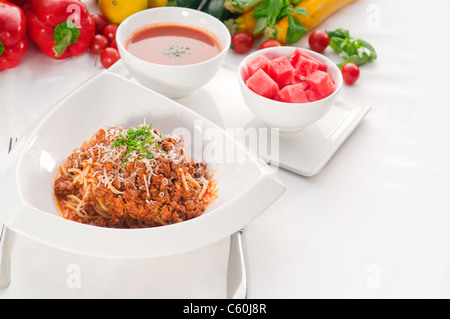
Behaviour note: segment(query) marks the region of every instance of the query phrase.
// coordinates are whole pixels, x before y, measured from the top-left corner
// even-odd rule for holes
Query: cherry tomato
[[[349,85],[351,85],[356,82],[359,77],[360,73],[360,71],[359,67],[355,64],[350,62],[351,63],[346,63],[341,69],[342,74],[344,82]]]
[[[108,68],[111,66],[120,59],[119,51],[113,48],[109,47],[103,50],[100,55],[100,61],[104,68]]]
[[[322,52],[326,49],[329,44],[330,39],[328,34],[326,31],[320,30],[314,30],[310,35],[308,40],[310,48],[314,51],[321,53]]]
[[[95,33],[98,34],[102,34],[104,29],[109,23],[107,19],[103,15],[99,14],[92,14],[91,17],[93,18],[95,25]]]
[[[109,46],[109,41],[106,37],[106,36],[100,34],[96,34],[92,39],[90,45],[90,51],[94,54],[99,55],[103,50]]]
[[[250,51],[253,47],[255,42],[255,38],[254,37],[251,33],[247,32],[238,32],[232,36],[231,41],[232,43],[231,48],[237,53],[246,53]]]
[[[272,47],[277,47],[282,46],[280,42],[274,39],[270,39],[265,41],[260,44],[259,49],[262,49]]]
[[[110,47],[113,48],[118,49],[117,44],[116,38],[115,40],[114,38],[112,42],[111,40]]]
[[[118,27],[118,25],[114,24],[109,24],[104,27],[102,34],[107,37],[109,41],[111,41],[115,39],[116,34]]]

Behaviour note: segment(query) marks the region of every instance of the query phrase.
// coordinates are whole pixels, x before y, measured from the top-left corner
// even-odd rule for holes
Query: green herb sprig
[[[294,7],[302,0],[263,0],[265,1],[257,0],[236,0],[237,5],[243,8],[255,5],[253,16],[256,20],[254,31],[254,35],[267,28],[269,33],[279,20],[288,15],[288,28],[286,34],[286,40],[287,44],[292,44],[297,42],[307,31],[307,30],[292,13],[296,13],[298,15],[304,15],[309,16],[304,7]]]
[[[156,139],[152,134],[152,125],[144,125],[136,128],[129,128],[127,131],[125,137],[121,132],[115,139],[113,143],[113,147],[126,146],[126,149],[123,154],[124,154],[123,164],[126,164],[130,158],[132,152],[137,152],[138,157],[150,159],[154,156],[150,148],[151,146],[158,147],[160,146]]]
[[[330,38],[329,46],[344,60],[338,64],[339,69],[340,68],[347,63],[352,62],[359,66],[369,63],[378,58],[375,50],[371,44],[364,40],[351,37],[349,31],[343,28],[339,28],[332,31],[327,31]]]

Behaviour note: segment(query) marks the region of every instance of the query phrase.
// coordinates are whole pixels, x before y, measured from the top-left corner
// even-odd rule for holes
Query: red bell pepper
[[[26,32],[26,21],[24,13],[21,8],[4,0],[0,0],[0,70],[12,68],[16,66],[20,63],[28,48],[28,38]]]
[[[7,0],[7,1],[16,5],[20,7],[22,7],[29,1],[27,0]]]
[[[77,56],[88,50],[91,39],[95,33],[95,24],[86,7],[83,3],[77,0],[30,0],[24,8],[27,18],[28,28],[30,37],[38,46],[41,51],[52,58],[59,59],[63,59],[72,56]]]

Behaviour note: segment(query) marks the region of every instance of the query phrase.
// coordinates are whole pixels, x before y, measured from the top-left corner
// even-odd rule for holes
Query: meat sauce
[[[176,223],[200,216],[215,198],[215,184],[207,173],[207,164],[192,161],[183,153],[181,140],[170,137],[161,138],[157,143],[161,156],[154,156],[151,160],[137,159],[129,160],[125,165],[123,155],[116,161],[105,160],[105,149],[113,144],[112,138],[107,136],[105,130],[100,129],[93,137],[70,155],[61,167],[61,171],[54,183],[54,194],[64,218],[97,226],[119,228],[133,228],[152,227]],[[86,182],[80,182],[79,178],[80,174],[70,173],[80,171],[83,175],[87,166],[91,166],[86,174]],[[75,204],[82,203],[79,213],[70,208],[75,197]],[[177,161],[167,154],[173,152],[179,155]],[[104,207],[103,213],[99,213],[98,205]],[[101,179],[105,176],[112,176],[108,181]]]

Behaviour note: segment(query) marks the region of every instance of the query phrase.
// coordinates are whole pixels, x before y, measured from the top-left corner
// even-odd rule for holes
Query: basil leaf
[[[254,8],[254,12],[252,16],[256,19],[263,18],[267,18],[269,10],[269,1],[266,1],[258,5]]]
[[[309,15],[306,10],[305,8],[301,7],[293,8],[291,5],[287,10],[287,14],[291,14],[289,13],[294,12],[299,15],[304,15],[309,16]]]
[[[327,31],[328,34],[330,38],[333,37],[341,38],[345,39],[346,38],[350,38],[350,35],[348,30],[341,28],[339,28],[333,31]]]
[[[370,51],[370,55],[371,60],[375,60],[377,58],[377,54],[375,50],[371,44],[366,41],[362,40],[360,40],[362,46]]]
[[[294,16],[290,15],[288,17],[288,27],[286,35],[286,42],[289,46],[290,45],[299,41],[302,36],[308,31],[306,29]]]
[[[340,63],[337,65],[340,69],[344,65],[351,62],[352,63],[354,63],[359,66],[364,64],[367,62],[365,58],[362,57],[357,55],[355,55],[348,57],[349,58],[342,60],[344,61]]]
[[[263,17],[258,19],[257,18],[254,29],[254,34],[256,34],[264,29],[267,25],[267,18],[265,17]]]
[[[331,37],[330,39],[329,46],[338,54],[340,54],[344,49],[345,43],[345,39],[344,39],[337,37]]]
[[[279,14],[280,14],[283,7],[283,2],[278,0],[267,0],[265,1],[269,3],[269,9],[267,17],[267,22],[268,26],[273,27],[277,21]]]
[[[241,8],[251,7],[252,6],[262,1],[260,0],[236,0],[232,1],[234,2]]]
[[[333,31],[327,31],[330,37],[329,45],[334,51],[340,55],[343,60],[343,62],[337,65],[341,67],[345,64],[350,62],[354,63],[358,65],[362,65],[371,62],[377,58],[377,54],[375,50],[371,44],[364,40],[351,37],[349,31],[345,29],[340,28]]]

